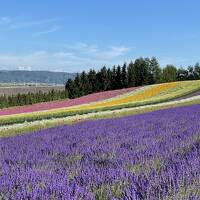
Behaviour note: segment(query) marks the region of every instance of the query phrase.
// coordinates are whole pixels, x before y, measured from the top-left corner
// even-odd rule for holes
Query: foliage
[[[39,91],[40,92],[34,93],[22,94],[18,93],[17,95],[7,96],[0,96],[0,108],[5,108],[9,107],[18,106],[31,105],[37,103],[53,101],[62,99],[66,99],[66,93],[63,89],[63,91],[52,90],[48,92],[47,93]]]
[[[88,73],[84,72],[77,75],[74,81],[70,79],[66,84],[66,90],[69,95],[69,98],[74,98],[89,94],[95,92],[104,91],[129,87],[133,87],[147,85],[184,80],[196,80],[200,79],[200,66],[198,63],[194,66],[189,66],[188,69],[179,68],[179,69],[172,65],[168,65],[162,69],[161,68],[156,58],[152,57],[153,58],[139,58],[134,61],[135,62],[131,61],[128,65],[126,62],[123,66],[118,65],[117,67],[113,65],[113,68],[106,68],[105,66],[96,72],[93,68]]]
[[[162,78],[164,82],[169,82],[176,81],[177,77],[177,70],[175,66],[171,65],[167,65],[166,68],[163,69],[163,71]]]
[[[145,58],[140,58],[135,60],[135,63],[132,62],[127,66],[126,62],[122,67],[119,64],[116,68],[114,65],[112,69],[104,67],[97,72],[92,68],[88,73],[82,72],[81,74],[77,74],[74,80],[69,79],[66,84],[66,90],[70,98],[74,98],[89,94],[93,92],[105,91],[110,90],[145,85],[150,84],[157,83],[161,82],[160,77],[161,70],[159,65],[155,57],[151,59]]]

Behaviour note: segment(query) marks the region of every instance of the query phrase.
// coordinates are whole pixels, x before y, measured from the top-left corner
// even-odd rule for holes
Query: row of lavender
[[[131,199],[135,200],[146,199],[152,200],[159,199],[200,199],[200,105],[189,106],[165,110],[117,119],[112,119],[84,122],[78,124],[49,129],[34,133],[13,137],[0,139],[0,199],[49,199],[90,200],[94,199],[98,200]]]

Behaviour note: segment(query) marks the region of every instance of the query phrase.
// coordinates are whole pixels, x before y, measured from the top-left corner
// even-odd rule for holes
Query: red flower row
[[[0,109],[0,116],[3,115],[7,115],[32,112],[47,110],[59,108],[69,107],[72,106],[84,104],[97,101],[108,99],[134,90],[137,89],[133,87],[131,88],[122,89],[109,91],[95,93],[93,94],[89,94],[89,95],[74,99],[58,101],[43,103],[36,104],[32,105],[15,107],[11,108]]]

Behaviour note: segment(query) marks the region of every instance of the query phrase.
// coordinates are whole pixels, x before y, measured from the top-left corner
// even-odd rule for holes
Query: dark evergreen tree
[[[103,69],[102,67],[99,73],[99,75],[100,89],[102,91],[106,91],[108,89],[109,83],[107,71],[107,69],[104,65]]]
[[[122,78],[121,67],[122,66],[118,65],[116,73],[116,89],[118,89],[122,88]]]
[[[122,86],[123,88],[127,88],[128,86],[128,77],[127,66],[125,62],[122,68],[121,78],[122,76],[121,80],[122,78]]]
[[[93,93],[97,91],[97,84],[96,71],[91,69],[90,70],[87,76],[88,76],[89,86],[89,90],[88,88],[89,93]]]
[[[108,68],[107,71],[107,82],[108,80],[107,86],[107,90],[111,90],[112,88],[112,82],[111,84],[112,76],[112,72],[110,68]]]
[[[138,58],[140,59],[136,59],[134,64],[135,70],[135,86],[139,86],[144,85],[148,83],[148,64],[147,60],[146,60],[142,58]]]
[[[116,67],[114,65],[112,69],[111,82],[111,87],[112,85],[111,89],[117,89],[117,81],[116,77],[117,77]]]
[[[80,76],[81,84],[80,88],[80,92],[78,96],[81,96],[89,94],[89,86],[90,88],[88,77],[85,71],[83,71]],[[77,91],[79,89],[78,87]]]
[[[122,66],[124,67],[118,66],[117,69],[114,65],[112,69],[103,66],[96,74],[96,70],[91,70],[87,73],[83,72],[79,75],[78,73],[74,80],[69,80],[66,84],[66,94],[69,98],[73,98],[77,97],[96,92],[110,90],[115,89],[119,89],[127,87],[140,86],[150,84],[180,80],[187,80],[200,79],[200,66],[198,63],[194,66],[190,66],[186,69],[180,68],[177,70],[175,66],[171,65],[167,65],[162,71],[157,60],[154,56],[151,59],[147,58],[140,58],[136,59],[134,63],[130,62],[127,67],[126,63]],[[28,99],[29,103],[33,103],[32,102],[29,97]],[[46,99],[45,95],[42,97]],[[39,99],[41,95],[38,95]]]
[[[74,98],[74,90],[75,84],[74,86],[74,81],[73,81],[70,79],[69,78],[66,84],[66,93],[69,98]]]
[[[128,73],[127,71],[128,75],[127,74],[128,78],[128,87],[131,87],[135,86],[135,80],[136,82],[135,77],[135,67],[132,61],[131,61],[128,67]]]
[[[74,87],[72,88],[71,89],[73,94],[73,98],[75,98],[83,95],[82,90],[81,92],[82,81],[80,76],[77,72],[77,74],[73,82],[71,87]]]

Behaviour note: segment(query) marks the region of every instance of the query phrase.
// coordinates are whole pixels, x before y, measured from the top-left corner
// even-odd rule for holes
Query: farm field
[[[1,126],[5,125],[9,125],[17,123],[22,123],[26,121],[31,122],[44,119],[59,118],[70,116],[73,116],[81,114],[86,114],[88,113],[104,111],[121,109],[134,107],[153,104],[165,102],[187,95],[200,90],[200,81],[184,81],[182,82],[176,82],[145,86],[137,89],[115,97],[100,101],[73,106],[41,111],[24,113],[8,115],[4,115],[0,116],[0,124]],[[75,99],[71,102],[76,101]],[[4,110],[1,111],[4,112]]]
[[[161,200],[178,199],[182,200],[195,199],[200,199],[200,97],[199,93],[200,87],[200,81],[188,81],[184,82],[177,82],[96,93],[76,99],[31,105],[0,110],[0,200],[9,199],[38,199],[111,200],[122,200],[126,199],[143,200]]]
[[[134,199],[138,200],[145,199],[153,200],[158,199],[200,199],[200,146],[200,105],[191,105],[182,107],[166,109],[143,114],[115,119],[107,119],[84,122],[72,125],[67,125],[18,136],[0,139],[0,167],[1,171],[0,186],[0,199],[84,199],[88,200],[99,199]]]
[[[177,100],[161,103],[150,105],[141,106],[129,108],[120,109],[107,111],[103,111],[78,115],[59,118],[46,119],[33,121],[34,122],[27,122],[16,124],[0,126],[0,137],[6,137],[20,134],[30,132],[41,130],[43,129],[57,126],[62,125],[78,123],[82,121],[95,120],[99,119],[112,118],[117,118],[125,116],[133,115],[141,113],[149,112],[164,109],[183,106],[196,104],[200,104],[200,97],[199,95],[188,98],[184,98],[181,100]]]
[[[43,86],[45,85],[37,86],[32,85],[30,86],[16,86],[18,85],[14,86],[10,85],[11,86],[6,85],[8,86],[1,85],[3,86],[0,86],[0,96],[4,95],[8,96],[17,95],[19,93],[21,94],[36,93],[40,91],[45,93],[50,91],[54,89],[54,90],[58,90],[60,91],[64,90],[64,86]]]
[[[23,1],[2,1],[0,5],[0,112],[0,200],[200,200],[200,61],[199,53],[200,36],[199,15],[200,1],[113,1],[57,1],[25,0]]]

